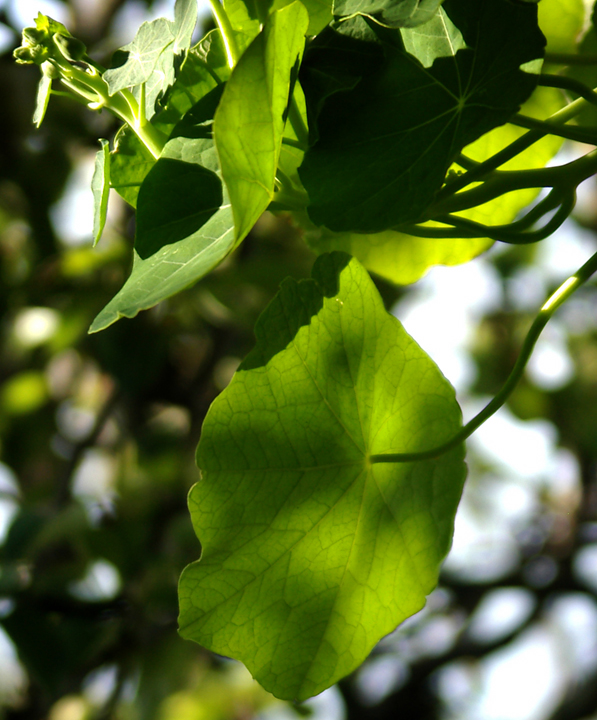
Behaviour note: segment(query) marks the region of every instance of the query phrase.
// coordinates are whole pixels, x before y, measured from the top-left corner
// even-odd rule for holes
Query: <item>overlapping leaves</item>
[[[319,257],[309,281],[287,280],[256,326],[257,345],[213,405],[204,423],[197,458],[203,477],[189,496],[193,522],[203,548],[202,560],[186,568],[180,582],[181,634],[221,654],[241,659],[264,687],[280,697],[300,700],[318,693],[359,665],[379,639],[420,608],[437,581],[439,564],[449,548],[454,515],[464,479],[463,449],[457,449],[435,460],[408,464],[370,464],[370,454],[426,449],[451,437],[460,427],[460,414],[452,388],[429,358],[387,311],[363,266],[343,253]]]
[[[537,25],[535,6],[513,4],[507,0],[446,0],[443,6],[452,24],[460,31],[467,47],[445,57],[446,42],[437,43],[441,51],[429,68],[405,50],[398,30],[388,30],[372,23],[368,29],[358,28],[358,34],[346,23],[337,30],[325,30],[304,58],[303,84],[311,112],[310,121],[317,124],[317,140],[307,153],[299,173],[310,198],[309,214],[314,223],[336,231],[379,232],[403,223],[421,220],[459,150],[493,128],[505,122],[532,93],[537,78],[520,67],[542,57],[545,41]],[[379,60],[363,74],[353,89],[343,90],[340,86],[346,74],[345,66],[326,50],[331,46],[343,46],[344,55],[360,56],[377,52]],[[322,55],[327,55],[326,74],[338,83],[339,90],[322,98],[320,84],[310,82],[311,67],[317,68]]]

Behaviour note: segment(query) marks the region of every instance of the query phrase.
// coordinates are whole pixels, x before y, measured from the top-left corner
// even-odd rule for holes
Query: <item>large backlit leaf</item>
[[[247,49],[234,69],[227,83],[214,119],[214,136],[220,159],[223,177],[228,189],[233,209],[236,237],[245,236],[273,199],[275,179],[285,123],[285,115],[294,78],[303,50],[308,20],[307,12],[299,1],[269,15],[264,28]]]
[[[334,0],[333,13],[339,16],[348,16],[356,14],[366,15],[389,27],[413,27],[424,24],[431,20],[443,0]]]
[[[531,94],[536,84],[536,75],[521,71],[520,66],[542,57],[544,39],[537,25],[537,11],[534,5],[512,3],[506,0],[446,0],[443,7],[453,24],[461,33],[468,48],[458,50],[453,57],[438,57],[428,69],[402,48],[398,33],[372,24],[371,28],[382,42],[383,55],[376,67],[351,90],[335,93],[326,99],[317,118],[318,140],[305,155],[300,175],[311,201],[309,214],[314,223],[336,231],[378,232],[403,223],[422,219],[435,193],[441,186],[447,170],[462,148],[493,128],[503,124]],[[347,53],[362,54],[362,48],[372,42],[346,35],[343,40]],[[317,104],[308,82],[303,84],[309,108]],[[325,43],[332,30],[327,30],[313,44]],[[344,74],[344,67],[338,63],[337,73]],[[304,63],[310,64],[308,52]]]
[[[321,691],[360,665],[378,640],[419,609],[437,582],[439,566],[450,545],[455,512],[464,479],[463,447],[428,462],[370,465],[370,454],[427,449],[451,437],[460,428],[460,413],[453,390],[434,364],[386,310],[368,274],[357,261],[339,253],[318,258],[310,281],[287,280],[256,326],[257,345],[211,408],[203,426],[197,457],[202,477],[189,496],[193,523],[202,546],[202,559],[185,569],[180,582],[181,634],[216,652],[242,660],[263,687],[281,698],[302,700]]]

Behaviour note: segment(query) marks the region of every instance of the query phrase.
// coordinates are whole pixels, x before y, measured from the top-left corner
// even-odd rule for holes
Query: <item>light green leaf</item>
[[[333,14],[337,16],[350,16],[358,14],[374,18],[376,21],[389,27],[414,27],[429,22],[437,11],[443,0],[334,0],[333,9]]]
[[[336,233],[311,225],[306,217],[300,217],[301,225],[307,228],[305,237],[311,248],[318,253],[340,250],[351,253],[361,261],[367,269],[392,282],[399,284],[409,284],[418,280],[434,265],[456,265],[468,262],[489,248],[494,243],[488,239],[433,239],[416,237],[390,230],[374,234]],[[480,223],[491,224],[505,224],[510,222],[536,197],[538,190],[526,189],[501,196],[490,202],[458,214]],[[525,130],[511,125],[504,125],[491,131],[465,149],[465,154],[478,162],[484,161],[524,134]],[[516,170],[532,167],[543,167],[553,158],[561,146],[562,140],[554,136],[547,136],[504,165],[503,169]],[[561,108],[565,102],[559,91],[549,88],[537,88],[531,97],[522,107],[522,113],[533,117],[545,118]]]
[[[401,28],[400,31],[404,45],[406,51],[417,58],[425,68],[431,67],[436,59],[442,57],[452,57],[460,50],[465,48],[466,44],[461,32],[454,25],[444,10],[440,8],[438,12],[425,24],[412,28]]]
[[[236,246],[231,206],[223,183],[209,123],[220,95],[220,87],[216,87],[190,110],[174,130],[160,157],[144,179],[137,198],[137,225],[133,269],[125,285],[94,320],[89,332],[100,331],[122,317],[133,317],[141,310],[146,309],[190,286],[220,263]]]
[[[236,238],[245,237],[273,198],[275,178],[283,135],[290,92],[302,54],[309,15],[299,1],[269,15],[263,30],[249,46],[234,69],[227,83],[214,120],[214,136],[221,164],[223,177],[228,189],[233,209]]]
[[[132,42],[120,49],[119,54],[128,54],[124,63],[118,67],[107,70],[103,76],[108,85],[110,95],[127,88],[131,88],[135,97],[139,103],[144,103],[146,118],[151,118],[156,110],[156,104],[174,82],[178,56],[186,51],[190,44],[197,17],[197,9],[196,0],[177,0],[175,7],[175,22],[160,18],[142,24]]]
[[[587,12],[585,0],[542,0],[538,5],[539,24],[547,40],[546,52],[566,53],[575,52],[577,48],[577,42],[585,26]]]
[[[139,85],[148,81],[154,71],[160,57],[174,42],[173,23],[165,18],[159,18],[152,21],[144,22],[138,30],[133,41],[121,48],[121,52],[129,54],[126,60],[120,67],[109,69],[102,75],[108,85],[111,96],[121,90]]]
[[[106,222],[108,202],[110,186],[110,153],[109,142],[104,139],[100,139],[101,148],[96,155],[94,171],[91,184],[94,200],[94,210],[93,229],[94,247],[99,242]]]
[[[260,25],[264,23],[269,14],[290,4],[294,0],[224,0],[224,7],[233,28],[239,32],[250,41],[259,33]],[[309,14],[308,35],[317,35],[333,19],[332,12],[332,0],[305,0],[301,2],[306,8]]]
[[[45,116],[51,93],[52,79],[44,73],[42,73],[37,89],[36,104],[32,120],[36,127],[39,128]]]
[[[357,261],[339,253],[320,257],[313,268],[313,279],[299,282],[288,279],[256,325],[257,345],[241,365],[227,389],[214,402],[204,423],[197,458],[203,479],[192,489],[189,501],[193,523],[202,546],[202,559],[186,568],[179,585],[181,634],[216,652],[242,660],[257,680],[275,696],[299,701],[316,694],[359,666],[379,639],[420,609],[437,582],[439,565],[450,547],[454,516],[464,481],[463,447],[428,462],[370,465],[370,454],[431,448],[456,433],[462,420],[453,390],[434,364],[386,310],[368,274]]]

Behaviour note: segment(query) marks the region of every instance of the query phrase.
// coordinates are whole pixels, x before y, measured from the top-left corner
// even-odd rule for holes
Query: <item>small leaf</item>
[[[543,56],[544,39],[537,25],[535,5],[514,5],[506,0],[446,0],[443,7],[454,26],[461,32],[468,48],[458,50],[455,46],[453,56],[439,57],[427,68],[402,48],[398,31],[370,24],[384,51],[376,68],[369,71],[352,90],[335,93],[321,101],[318,89],[309,84],[309,74],[301,72],[301,80],[309,108],[322,106],[316,119],[318,139],[305,155],[299,174],[311,201],[308,211],[313,222],[335,231],[371,233],[387,230],[403,223],[422,220],[449,167],[462,148],[493,128],[505,123],[534,90],[537,76],[520,71],[520,65]],[[345,37],[346,53],[361,57],[363,46],[377,48],[378,44],[355,37]],[[325,43],[332,30],[326,30],[313,44]],[[337,74],[345,75],[344,63],[338,61]],[[308,50],[303,65],[310,66],[310,54]],[[437,38],[431,40],[436,54]]]
[[[228,81],[214,120],[214,135],[224,178],[232,204],[237,239],[246,236],[273,198],[275,178],[280,152],[293,73],[300,63],[308,21],[307,11],[299,1],[269,15],[263,30],[254,40],[236,65]]]
[[[419,60],[423,67],[428,68],[432,66],[435,60],[441,57],[454,57],[459,50],[466,48],[466,44],[461,32],[454,25],[444,10],[440,8],[433,18],[423,25],[412,28],[401,28],[400,32],[404,45],[404,49]]]
[[[174,43],[173,23],[164,18],[159,18],[155,20],[143,23],[138,30],[133,41],[121,48],[121,52],[127,52],[128,56],[124,64],[116,68],[108,69],[103,76],[108,85],[110,96],[121,90],[139,85],[148,81],[155,69],[161,54]]]
[[[334,0],[333,14],[337,16],[349,16],[357,14],[368,16],[373,18],[378,22],[389,27],[414,27],[429,22],[437,11],[443,0]]]
[[[180,584],[180,634],[218,653],[242,660],[260,683],[277,697],[299,701],[318,693],[356,668],[383,636],[420,609],[437,582],[439,565],[450,547],[454,516],[464,481],[463,447],[426,462],[372,465],[367,458],[374,453],[423,450],[445,441],[460,429],[461,417],[452,388],[429,358],[385,309],[373,282],[359,263],[343,253],[319,257],[309,281],[286,280],[256,325],[256,347],[243,362],[226,390],[213,402],[203,426],[197,457],[203,478],[191,491],[189,501],[193,523],[202,546],[202,559],[184,569]]]
[[[94,200],[94,209],[93,230],[94,246],[96,246],[100,239],[106,222],[110,185],[110,150],[108,140],[100,139],[101,148],[96,155],[94,171],[91,184]]]
[[[36,104],[32,121],[38,129],[39,128],[45,116],[51,93],[52,79],[44,73],[42,73],[38,86],[36,100]]]
[[[142,24],[131,43],[121,48],[119,52],[128,54],[124,63],[117,67],[107,70],[103,76],[108,85],[110,95],[127,88],[131,88],[138,102],[145,104],[145,113],[148,120],[156,113],[156,104],[175,81],[175,76],[177,57],[188,49],[196,22],[197,12],[196,0],[176,0],[174,23],[162,17]],[[144,86],[143,93],[140,86]]]

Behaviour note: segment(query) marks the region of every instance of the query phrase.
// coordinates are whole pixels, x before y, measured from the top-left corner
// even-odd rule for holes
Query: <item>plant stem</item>
[[[543,121],[527,116],[520,114],[515,114],[508,122],[517,126],[533,130],[546,130],[546,133],[579,142],[593,145],[597,145],[597,137],[594,131],[582,127],[570,126],[556,125],[547,121]]]
[[[227,55],[228,63],[230,69],[234,68],[239,59],[240,55],[236,41],[235,34],[227,14],[219,0],[209,0],[210,6],[223,40]]]
[[[597,64],[597,54],[588,54],[584,55],[580,54],[552,53],[545,53],[545,63],[549,63],[563,65],[592,65]]]
[[[573,92],[586,100],[593,105],[597,105],[597,94],[583,83],[572,78],[566,76],[550,74],[543,74],[539,76],[538,85],[545,87],[552,87]]]
[[[466,186],[474,182],[478,182],[496,169],[521,153],[551,132],[548,128],[542,128],[529,131],[512,143],[496,154],[459,177],[446,184],[438,193],[436,202],[440,203],[445,199],[453,196]],[[590,106],[586,100],[581,97],[550,116],[547,121],[551,124],[562,125]],[[434,213],[434,209],[432,205],[430,219]]]
[[[306,151],[309,146],[309,131],[307,126],[298,107],[294,93],[293,93],[290,100],[288,115],[288,120],[296,135],[300,148]]]
[[[426,451],[407,453],[387,453],[376,455],[372,455],[369,459],[372,464],[380,463],[410,462],[433,459],[457,447],[467,439],[473,432],[499,409],[503,406],[520,380],[537,341],[543,329],[556,310],[597,271],[597,252],[572,276],[567,279],[548,299],[544,304],[535,319],[524,341],[518,358],[509,376],[501,389],[482,411],[473,418],[454,436],[443,444]]]

